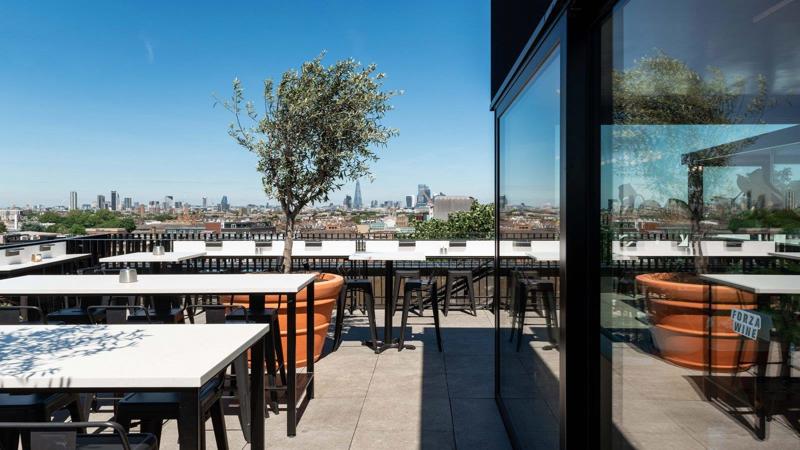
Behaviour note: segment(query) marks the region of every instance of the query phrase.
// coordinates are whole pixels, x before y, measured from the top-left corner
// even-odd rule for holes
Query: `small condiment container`
[[[133,283],[137,281],[137,270],[129,268],[124,268],[119,273],[119,283]]]

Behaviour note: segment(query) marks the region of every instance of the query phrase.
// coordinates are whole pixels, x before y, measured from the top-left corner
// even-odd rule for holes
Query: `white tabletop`
[[[359,261],[424,261],[426,258],[425,254],[410,250],[405,251],[401,250],[391,252],[359,252],[348,256],[350,260]]]
[[[22,263],[12,264],[0,265],[0,273],[13,272],[21,270],[25,270],[38,267],[42,267],[66,262],[85,258],[91,256],[90,254],[63,254],[65,255],[60,255],[49,258],[45,258],[38,262],[27,261]]]
[[[278,258],[284,256],[282,250],[270,249],[258,254],[255,250],[227,250],[223,249],[218,251],[209,251],[205,253],[204,257],[209,258]],[[292,256],[298,258],[345,258],[352,254],[354,250],[329,249],[324,247],[319,249],[293,249]]]
[[[796,260],[800,260],[800,252],[770,252],[769,254],[772,256],[780,258]]]
[[[309,274],[184,274],[138,275],[138,281],[133,283],[119,283],[119,275],[31,275],[0,280],[0,295],[113,295],[184,294],[279,294],[298,293],[315,279],[316,274]]]
[[[0,389],[48,389],[64,387],[79,389],[120,388],[121,392],[128,389],[167,388],[198,388],[208,381],[267,333],[268,324],[221,324],[217,325],[114,325],[0,326]]]
[[[800,275],[760,275],[738,274],[707,274],[699,276],[705,280],[737,288],[757,294],[800,294]]]
[[[151,252],[137,252],[102,258],[98,261],[102,263],[173,263],[198,258],[204,256],[206,252],[166,252],[162,255],[155,255]]]

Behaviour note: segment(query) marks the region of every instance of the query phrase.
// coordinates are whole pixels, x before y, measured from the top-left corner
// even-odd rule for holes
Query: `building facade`
[[[500,241],[508,238],[504,226],[526,218],[534,230],[556,222],[560,251],[557,268],[540,268],[534,276],[517,267],[516,275],[550,281],[556,295],[546,317],[520,303],[504,311],[497,289],[495,307],[495,398],[515,447],[604,448],[800,448],[800,427],[795,417],[800,405],[800,360],[793,326],[783,321],[800,314],[798,304],[791,296],[754,294],[745,287],[709,287],[708,274],[792,273],[798,271],[765,254],[758,257],[713,257],[708,249],[713,245],[730,250],[757,243],[714,243],[720,233],[791,248],[797,212],[795,199],[800,182],[800,62],[798,58],[800,3],[791,1],[658,0],[506,2],[492,1],[492,45],[491,93],[495,124],[496,272],[514,270],[499,258]],[[668,256],[627,259],[626,252],[645,252],[642,239],[664,241]],[[745,336],[736,325],[736,314],[758,319],[760,334]]]
[[[72,210],[76,210],[78,209],[78,205],[77,192],[75,191],[71,191],[70,194],[69,209]]]

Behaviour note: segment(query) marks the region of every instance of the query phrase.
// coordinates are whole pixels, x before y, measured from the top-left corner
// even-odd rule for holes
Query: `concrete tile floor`
[[[479,311],[476,316],[452,310],[447,318],[442,317],[444,352],[437,352],[432,316],[428,310],[423,318],[411,315],[407,342],[417,346],[416,350],[389,350],[378,356],[359,342],[368,336],[367,320],[356,311],[354,315],[346,317],[344,341],[339,350],[322,358],[316,365],[316,396],[309,404],[293,438],[286,437],[286,414],[270,415],[266,422],[267,447],[280,449],[307,448],[342,449],[439,449],[456,448],[509,449],[510,444],[492,396],[493,364],[493,316],[486,311]],[[242,436],[238,418],[232,415],[226,417],[229,446],[232,450],[250,448]],[[162,449],[178,449],[176,424],[170,420],[165,426],[162,438]],[[215,448],[210,420],[206,425],[208,448]],[[109,412],[93,414],[92,420],[108,418]],[[383,322],[383,312],[379,309],[377,316],[379,327]]]

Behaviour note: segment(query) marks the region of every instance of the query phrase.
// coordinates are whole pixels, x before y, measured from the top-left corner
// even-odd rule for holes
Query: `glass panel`
[[[800,341],[800,295],[800,265],[772,254],[778,250],[799,250],[800,207],[800,51],[800,2],[770,0],[733,2],[726,0],[692,1],[633,0],[621,2],[601,27],[601,145],[602,273],[600,297],[603,351],[604,418],[614,448],[800,448],[800,355],[795,350]],[[765,282],[765,273],[779,277]]]
[[[557,48],[547,58],[510,107],[499,117],[498,130],[500,150],[500,245],[503,302],[500,313],[500,395],[509,415],[516,434],[525,448],[558,443],[558,424],[556,418],[558,407],[558,293],[559,163],[561,139],[560,55]]]

